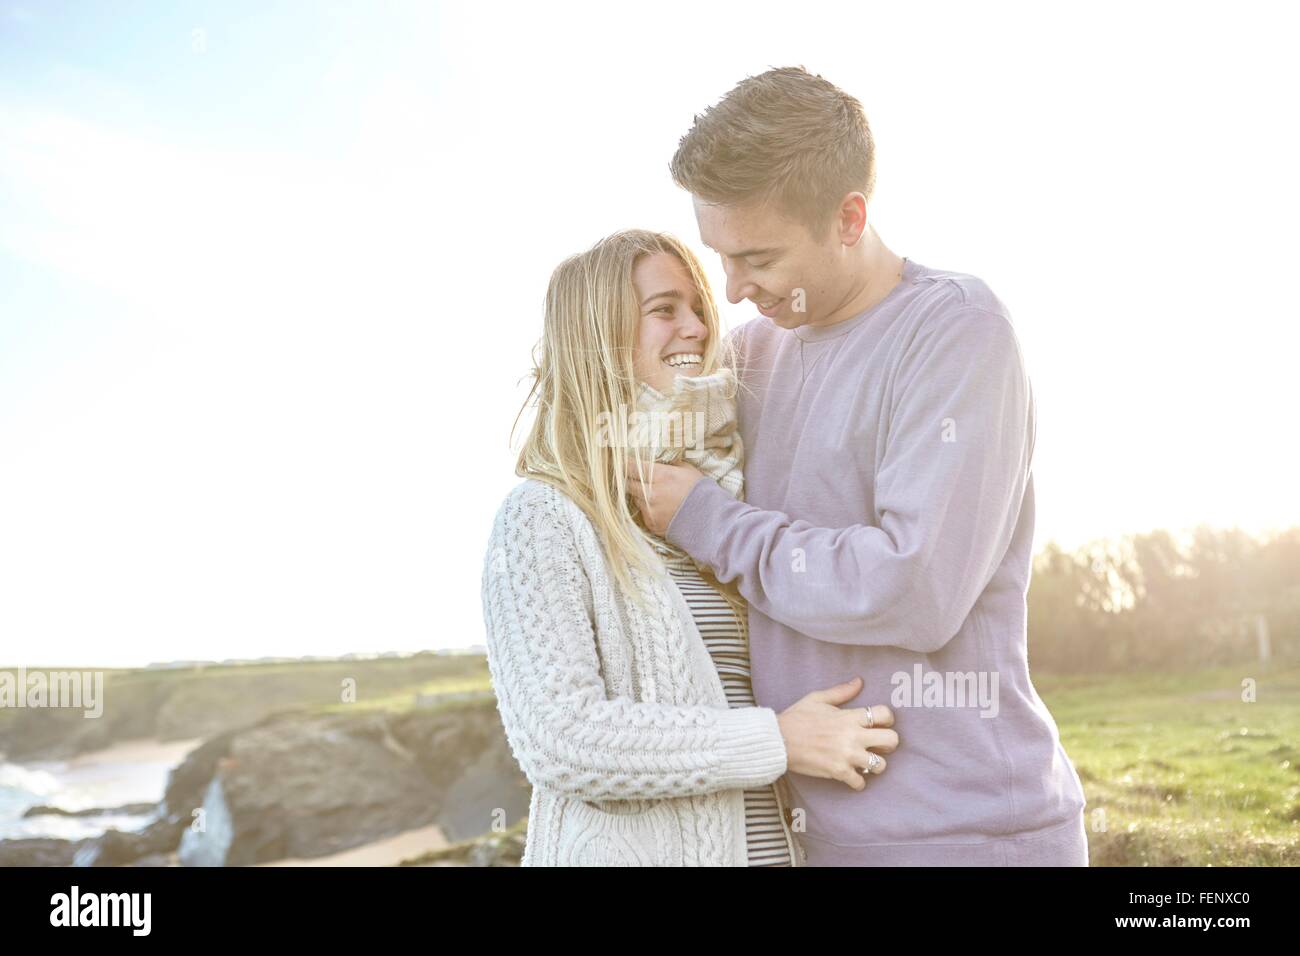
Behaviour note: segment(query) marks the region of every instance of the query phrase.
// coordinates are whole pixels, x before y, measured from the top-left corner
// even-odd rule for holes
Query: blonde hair
[[[629,503],[625,461],[631,456],[642,474],[654,464],[644,444],[612,442],[601,423],[617,418],[619,409],[636,410],[638,385],[633,366],[642,312],[631,277],[636,263],[642,256],[660,253],[672,254],[684,265],[699,293],[706,332],[701,374],[710,374],[726,364],[734,368],[734,357],[721,332],[715,301],[700,262],[684,244],[669,234],[633,229],[611,234],[586,251],[566,258],[552,273],[546,296],[543,334],[533,351],[532,386],[520,412],[535,406],[536,416],[516,462],[516,475],[551,483],[575,502],[593,523],[620,589],[643,607],[645,596],[633,582],[632,566],[658,576],[668,571],[651,546],[653,538]],[[733,583],[723,584],[705,567],[700,570],[723,594],[745,625],[744,601]]]
[[[681,140],[669,167],[676,184],[707,202],[732,205],[773,202],[776,208],[818,235],[830,224],[844,195],[859,190],[870,200],[875,184],[875,144],[860,101],[800,66],[774,69],[741,81],[719,102],[695,118],[692,128]]]

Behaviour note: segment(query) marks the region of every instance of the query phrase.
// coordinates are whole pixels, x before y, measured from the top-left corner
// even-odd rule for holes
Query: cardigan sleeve
[[[769,784],[787,771],[787,755],[774,710],[760,707],[677,706],[607,696],[597,650],[592,589],[580,559],[574,531],[562,506],[562,492],[539,482],[523,482],[507,498],[496,516],[484,565],[482,591],[489,668],[510,749],[533,786],[584,799],[630,799],[684,796]]]

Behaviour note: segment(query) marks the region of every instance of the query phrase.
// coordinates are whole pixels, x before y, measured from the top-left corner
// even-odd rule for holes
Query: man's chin
[[[805,327],[813,324],[809,312],[795,312],[786,308],[782,309],[773,315],[768,317],[773,324],[785,330],[793,330]]]

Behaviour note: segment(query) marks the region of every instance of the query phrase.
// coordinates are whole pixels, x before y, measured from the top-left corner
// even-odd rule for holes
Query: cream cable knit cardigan
[[[718,674],[689,609],[671,578],[630,571],[649,608],[643,611],[618,590],[592,522],[567,495],[547,483],[529,479],[513,488],[495,516],[484,566],[482,589],[489,667],[510,749],[533,787],[523,865],[744,866],[748,864],[743,790],[776,782],[787,770],[787,755],[774,710],[762,707],[730,708]]]
[[[533,787],[523,865],[747,866],[743,789],[770,784],[787,771],[785,747],[773,709],[758,707],[730,708],[717,672],[682,596],[670,579],[656,580],[632,569],[650,607],[641,613],[617,592],[593,526],[573,501],[549,484],[529,479],[514,487],[497,513],[490,539],[482,587],[490,671],[510,749]]]

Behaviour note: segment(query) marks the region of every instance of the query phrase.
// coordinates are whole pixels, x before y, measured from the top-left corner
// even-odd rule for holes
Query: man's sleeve
[[[668,526],[667,538],[713,568],[721,581],[733,581],[755,609],[807,636],[832,643],[899,646],[922,652],[940,649],[956,634],[1004,556],[1017,524],[1030,470],[1034,430],[1033,396],[1014,332],[1006,316],[969,307],[936,320],[917,335],[897,371],[888,421],[887,447],[874,480],[879,523],[827,528],[735,500],[712,480],[697,481]],[[791,461],[790,468],[823,468],[823,462]]]

